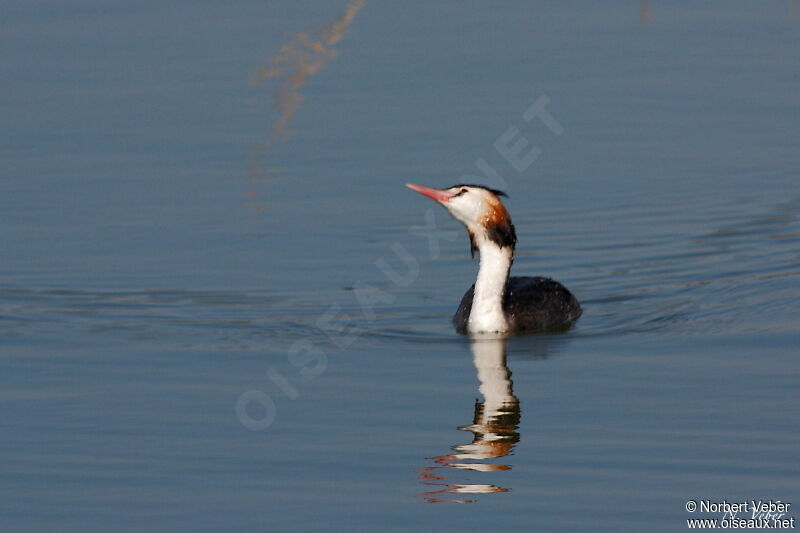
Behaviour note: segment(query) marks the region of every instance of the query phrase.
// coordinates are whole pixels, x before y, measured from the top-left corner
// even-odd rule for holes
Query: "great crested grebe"
[[[480,266],[475,284],[467,290],[453,318],[456,329],[461,333],[500,333],[546,331],[566,328],[581,316],[582,310],[576,298],[561,284],[551,279],[542,277],[509,277],[516,241],[515,228],[499,196],[506,196],[503,192],[478,185],[460,184],[441,190],[408,183],[407,187],[438,202],[458,221],[466,227],[470,239],[472,256],[477,249],[480,255]]]

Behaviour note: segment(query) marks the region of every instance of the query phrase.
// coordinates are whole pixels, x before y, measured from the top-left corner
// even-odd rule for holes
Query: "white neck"
[[[502,332],[508,331],[508,325],[502,305],[509,272],[513,258],[513,249],[509,247],[501,247],[487,239],[481,239],[478,245],[480,256],[480,263],[468,325],[469,333]]]

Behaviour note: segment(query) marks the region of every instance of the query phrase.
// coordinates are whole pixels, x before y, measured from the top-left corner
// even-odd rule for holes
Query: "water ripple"
[[[742,203],[707,206],[684,204],[675,209],[629,207],[617,210],[577,211],[544,212],[516,223],[522,241],[514,272],[550,275],[566,283],[582,300],[586,313],[570,336],[618,335],[632,333],[685,334],[797,329],[800,265],[800,198],[770,204]],[[348,341],[379,342],[390,340],[414,343],[451,342],[456,338],[448,322],[462,291],[471,280],[452,279],[449,260],[429,263],[425,277],[448,282],[442,293],[430,294],[418,286],[400,289],[379,281],[373,284],[405,301],[363,310],[350,290],[336,288],[324,293],[305,292],[300,288],[282,291],[196,291],[188,289],[98,290],[0,287],[0,339],[21,342],[87,332],[99,337],[115,336],[167,340],[183,345],[227,345],[251,350],[266,345],[286,348],[298,337],[341,349],[344,328]],[[582,228],[596,228],[590,236],[578,237]],[[321,319],[328,313],[334,318],[332,327]]]

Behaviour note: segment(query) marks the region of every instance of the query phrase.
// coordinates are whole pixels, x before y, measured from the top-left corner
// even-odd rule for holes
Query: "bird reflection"
[[[508,456],[520,438],[518,430],[521,414],[519,402],[514,395],[510,372],[506,364],[506,339],[472,340],[471,348],[483,399],[475,402],[473,420],[471,424],[458,427],[458,429],[471,433],[473,438],[470,443],[453,445],[453,454],[429,457],[436,465],[421,469],[419,478],[421,483],[436,490],[428,490],[419,495],[428,502],[473,503],[473,499],[447,497],[452,494],[472,494],[506,492],[510,489],[491,484],[461,484],[448,482],[449,469],[477,472],[486,472],[510,470],[511,465],[489,461]]]

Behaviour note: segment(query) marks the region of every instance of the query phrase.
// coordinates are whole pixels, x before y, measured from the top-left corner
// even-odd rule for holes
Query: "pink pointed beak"
[[[455,195],[447,191],[427,187],[415,184],[410,183],[406,183],[407,187],[413,190],[438,202],[446,202]]]

